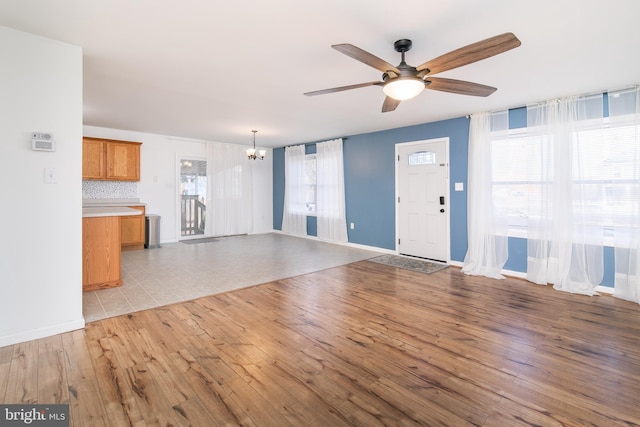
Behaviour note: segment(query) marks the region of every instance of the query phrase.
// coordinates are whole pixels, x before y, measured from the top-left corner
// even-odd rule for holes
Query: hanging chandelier
[[[255,140],[255,136],[257,132],[257,130],[252,130],[253,134],[253,148],[250,148],[246,150],[247,157],[252,160],[258,159],[263,160],[266,154],[266,150],[261,150],[257,151],[256,149]]]

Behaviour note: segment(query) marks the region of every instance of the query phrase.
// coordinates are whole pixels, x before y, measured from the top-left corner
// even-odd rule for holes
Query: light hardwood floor
[[[78,426],[217,426],[369,426],[388,425],[509,426],[640,425],[640,306],[608,296],[590,297],[568,294],[514,279],[498,280],[463,275],[456,267],[426,275],[365,261],[350,264],[239,290],[89,323],[85,329],[0,349],[0,396],[3,402],[70,403],[71,425]]]

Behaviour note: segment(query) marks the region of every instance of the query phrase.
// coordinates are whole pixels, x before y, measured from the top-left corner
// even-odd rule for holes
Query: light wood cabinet
[[[135,181],[140,181],[140,143],[118,142],[106,141],[106,179],[112,180]]]
[[[145,206],[129,206],[130,208],[140,210],[143,214],[132,216],[125,216],[121,217],[121,244],[122,250],[133,250],[144,249],[145,235]]]
[[[83,140],[83,179],[94,180],[140,181],[140,149],[141,143],[137,142],[122,141],[84,137]]]
[[[89,291],[113,287],[122,285],[121,273],[120,216],[108,216],[106,217],[95,217],[83,218],[83,248],[82,252],[83,258],[83,266],[82,270],[83,280],[83,291]]]
[[[83,179],[104,179],[106,175],[105,168],[106,163],[105,160],[105,148],[104,141],[84,138],[83,141],[83,149],[82,153],[83,161],[82,167]]]

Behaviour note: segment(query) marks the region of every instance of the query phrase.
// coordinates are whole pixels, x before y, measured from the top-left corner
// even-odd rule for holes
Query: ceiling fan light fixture
[[[393,79],[384,84],[383,89],[385,95],[397,100],[402,101],[410,99],[421,93],[425,87],[425,83],[422,79],[414,77],[398,77],[400,78]]]

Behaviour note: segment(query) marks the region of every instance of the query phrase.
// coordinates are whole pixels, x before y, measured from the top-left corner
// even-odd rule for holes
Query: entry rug
[[[435,272],[450,267],[446,264],[442,264],[426,260],[395,255],[384,255],[367,260],[377,263],[401,268],[423,273],[427,274],[431,274]]]

